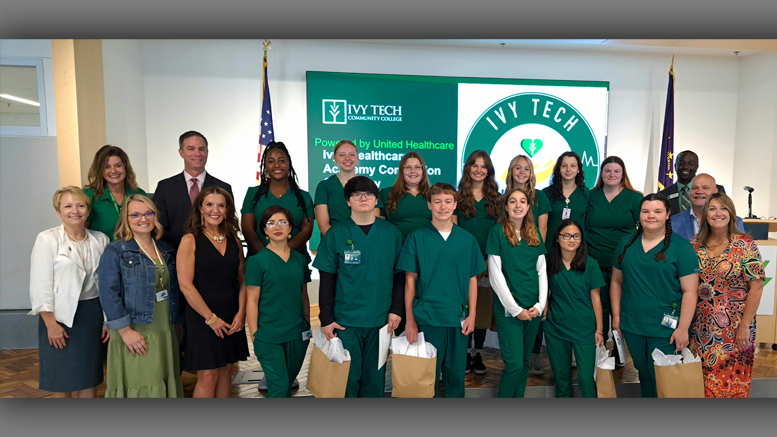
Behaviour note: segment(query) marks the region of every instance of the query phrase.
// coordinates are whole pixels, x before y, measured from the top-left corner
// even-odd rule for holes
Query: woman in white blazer
[[[79,397],[96,397],[96,388],[103,380],[103,358],[101,342],[108,341],[109,330],[103,326],[104,318],[99,299],[97,270],[100,258],[109,240],[105,234],[86,229],[85,223],[90,211],[89,197],[79,187],[69,186],[56,191],[53,200],[54,207],[63,224],[39,233],[32,250],[30,276],[31,315],[40,315],[38,329],[40,370],[39,375],[39,389],[55,393],[55,397],[72,397],[75,391]]]

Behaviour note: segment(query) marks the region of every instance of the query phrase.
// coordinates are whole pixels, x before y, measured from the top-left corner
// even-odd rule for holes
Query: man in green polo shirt
[[[474,330],[475,324],[477,297],[477,285],[476,276],[487,269],[478,243],[473,235],[452,223],[452,215],[456,207],[456,190],[451,184],[438,183],[430,188],[427,201],[432,214],[432,222],[409,234],[396,267],[406,272],[405,296],[406,328],[408,342],[416,344],[419,332],[423,332],[425,340],[437,348],[436,382],[442,372],[444,397],[464,397],[465,391],[464,381],[469,334]]]
[[[344,195],[352,214],[346,222],[334,223],[324,236],[313,265],[321,272],[319,295],[321,329],[328,339],[339,337],[345,349],[350,352],[351,362],[345,397],[384,397],[386,364],[378,368],[380,335],[393,332],[401,320],[403,301],[403,272],[394,270],[402,248],[403,238],[395,226],[383,220],[376,220],[374,213],[379,192],[375,183],[367,177],[357,176],[348,181],[344,188]]]

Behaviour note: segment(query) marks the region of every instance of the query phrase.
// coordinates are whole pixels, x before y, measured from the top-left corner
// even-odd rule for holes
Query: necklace
[[[88,233],[85,233],[85,237],[83,239],[79,240],[78,240],[72,236],[66,231],[65,232],[66,234],[72,241],[77,242],[83,242],[87,240],[88,238]]]
[[[728,241],[728,237],[724,237],[724,239],[720,241],[720,242],[716,244],[712,244],[708,243],[706,246],[708,250],[714,249],[718,247],[723,244],[723,243]]]
[[[207,231],[203,230],[204,233],[209,237],[215,241],[220,243],[220,242],[224,241],[225,237],[225,235],[215,236],[210,233]]]

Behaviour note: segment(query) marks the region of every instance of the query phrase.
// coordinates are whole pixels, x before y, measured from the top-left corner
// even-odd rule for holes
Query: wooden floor
[[[0,398],[41,398],[52,397],[51,393],[38,391],[38,349],[0,350]],[[498,387],[503,366],[498,349],[485,348],[483,356],[487,369],[486,375],[467,374],[466,381],[466,388],[494,388]],[[755,378],[777,378],[777,352],[769,349],[757,349],[753,373]],[[545,373],[538,376],[530,375],[527,386],[546,386],[553,385],[553,376],[544,346],[541,351]],[[257,384],[241,384],[232,386],[231,398],[250,398],[263,397],[266,393],[257,390]],[[298,378],[301,387],[294,393],[295,397],[310,396],[306,386],[311,351],[314,346],[311,341],[304,364]],[[629,358],[625,367],[613,371],[615,382],[637,382],[637,372]],[[253,354],[252,341],[248,340],[251,355],[247,361],[236,363],[234,371],[261,371],[261,367]],[[196,375],[184,371],[182,378],[185,396],[191,398],[196,382]],[[386,382],[387,390],[391,387],[390,369],[391,361],[389,356]],[[312,325],[314,329],[319,327],[317,312],[314,306]],[[104,397],[105,387],[104,383],[98,387],[97,397]],[[573,375],[576,381],[576,371]]]

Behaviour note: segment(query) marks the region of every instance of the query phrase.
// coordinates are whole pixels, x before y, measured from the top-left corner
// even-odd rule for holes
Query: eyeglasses
[[[267,229],[272,229],[276,228],[276,226],[284,227],[289,226],[289,223],[285,220],[281,220],[276,223],[274,222],[267,222],[265,226],[266,226]]]
[[[582,236],[580,233],[573,234],[569,234],[565,233],[564,234],[560,234],[563,239],[566,240],[575,239],[573,240],[577,241],[581,240]]]
[[[144,214],[139,213],[135,213],[129,214],[129,217],[134,221],[139,221],[142,217],[146,216],[145,217],[150,220],[153,220],[155,216],[155,212],[151,211],[149,211]]]
[[[370,200],[375,198],[374,194],[370,192],[363,192],[359,193],[352,193],[350,197],[353,198]]]

